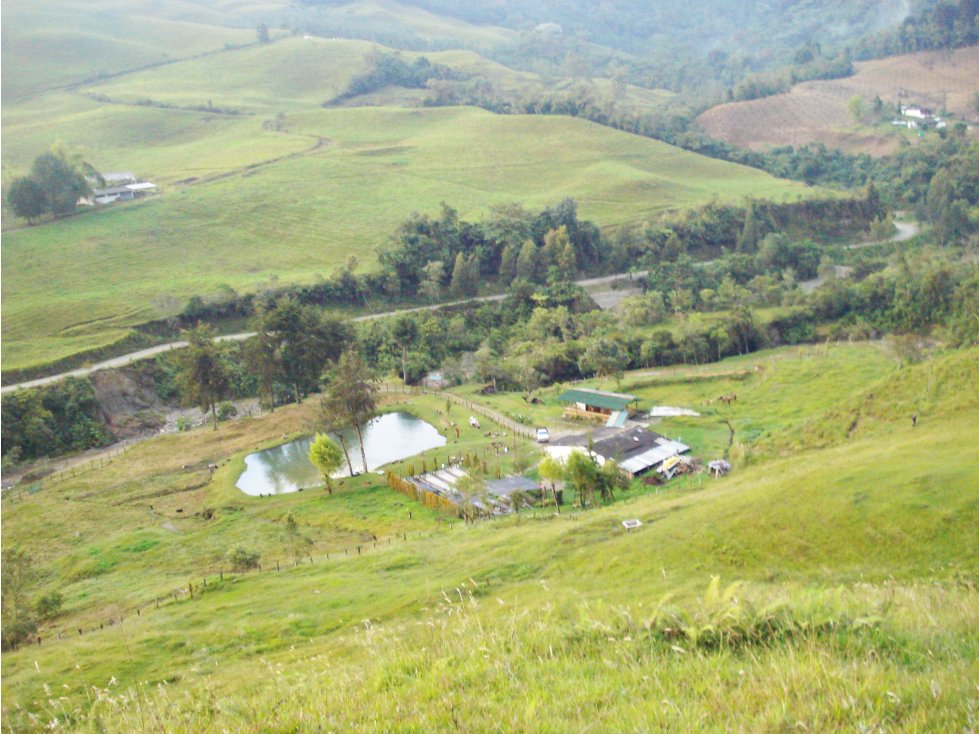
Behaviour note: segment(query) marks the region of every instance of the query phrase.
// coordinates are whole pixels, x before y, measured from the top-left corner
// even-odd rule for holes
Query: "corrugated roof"
[[[568,390],[557,398],[564,402],[579,402],[591,406],[615,410],[622,410],[639,398],[629,395],[606,392],[582,388]]]
[[[634,474],[657,464],[673,456],[689,450],[687,446],[681,443],[664,439],[662,444],[637,455],[633,456],[619,464],[619,468]]]

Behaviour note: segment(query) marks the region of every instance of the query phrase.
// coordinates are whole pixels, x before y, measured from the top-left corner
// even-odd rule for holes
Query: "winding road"
[[[143,360],[165,352],[186,347],[188,343],[182,339],[123,355],[100,362],[90,366],[18,383],[3,386],[0,393],[5,394],[15,390],[36,387],[54,383],[69,377],[82,377],[101,370],[123,367],[137,361]],[[434,310],[470,302],[491,302],[503,300],[509,294],[496,294],[462,300],[359,316],[350,320],[355,322],[368,321],[403,314]],[[894,236],[883,242],[863,242],[847,245],[846,249],[860,249],[887,243],[903,242],[912,238],[920,232],[920,227],[915,223],[899,222],[895,225],[898,231]],[[583,279],[576,281],[577,285],[586,288],[604,285],[645,275],[645,270],[636,272]],[[250,331],[218,336],[214,341],[243,341],[255,336],[256,332]]]

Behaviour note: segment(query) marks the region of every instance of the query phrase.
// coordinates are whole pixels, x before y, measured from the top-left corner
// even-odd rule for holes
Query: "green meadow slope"
[[[284,38],[273,43],[230,50],[224,53],[157,67],[86,86],[83,93],[131,103],[148,100],[183,107],[203,105],[209,101],[216,107],[244,112],[270,113],[315,108],[345,92],[352,78],[366,71],[369,57],[375,54],[397,54],[408,63],[422,57],[474,78],[487,80],[511,96],[518,97],[524,94],[543,94],[550,90],[565,90],[572,86],[596,98],[613,97],[612,81],[600,78],[583,81],[545,79],[531,72],[510,69],[471,50],[455,50],[416,52],[398,50],[358,40],[304,36]],[[674,96],[671,92],[626,85],[617,102],[622,109],[641,111],[657,109]],[[394,106],[408,99],[420,101],[428,95],[428,89],[389,88],[378,93],[349,100],[345,106]]]
[[[747,196],[783,200],[829,193],[771,177],[763,172],[689,153],[662,143],[568,117],[500,116],[472,108],[405,109],[355,108],[287,115],[283,121],[285,133],[261,130],[257,119],[218,118],[198,113],[182,113],[188,127],[175,133],[174,150],[180,161],[203,149],[202,160],[229,167],[234,159],[224,146],[252,151],[256,141],[273,155],[322,139],[322,144],[307,154],[192,187],[172,189],[150,201],[120,206],[5,234],[3,251],[4,369],[37,365],[116,340],[132,325],[177,312],[189,296],[213,294],[220,284],[244,290],[269,282],[310,281],[316,273],[328,274],[353,254],[364,267],[373,267],[376,251],[412,211],[434,213],[443,201],[458,208],[462,217],[478,219],[493,203],[518,202],[535,209],[571,196],[579,202],[581,215],[605,226],[637,222],[713,200],[740,201]],[[195,124],[228,126],[222,143],[207,153],[206,138],[194,139]],[[166,145],[132,154],[150,170],[165,166]],[[118,148],[111,159],[126,170],[131,170]],[[101,160],[98,149],[91,148],[92,159]]]
[[[269,499],[243,497],[232,486],[244,452],[302,420],[295,409],[209,431],[150,440],[110,468],[5,506],[5,543],[22,543],[38,555],[43,586],[65,591],[67,611],[40,645],[4,656],[4,726],[38,730],[56,718],[65,730],[132,730],[144,722],[167,731],[343,729],[517,731],[693,730],[952,731],[970,726],[978,654],[976,577],[979,552],[979,458],[974,450],[979,351],[952,352],[902,370],[876,345],[783,349],[712,366],[737,378],[738,416],[708,409],[704,421],[730,420],[745,441],[746,456],[724,480],[686,477],[657,492],[637,484],[610,507],[571,516],[526,515],[472,526],[442,522],[369,476],[347,481],[333,497],[311,492]],[[266,566],[290,557],[290,514],[316,563],[218,580],[221,554],[238,542],[262,551]],[[718,377],[693,369],[667,377],[628,375],[659,396],[656,402],[693,405],[718,387]],[[863,416],[860,429],[826,447],[796,433],[809,424],[849,426],[855,409]],[[438,399],[420,398],[411,410],[445,427]],[[152,601],[190,583],[198,592],[155,608]],[[457,451],[473,450],[488,440],[466,428]],[[626,534],[619,523],[630,516],[643,520],[642,530]],[[691,433],[694,453],[711,459],[714,451]],[[101,619],[123,615],[122,625],[91,631]],[[205,462],[231,460],[208,482]],[[336,553],[355,544],[367,548],[363,555]],[[777,459],[765,446],[773,441],[786,449]],[[922,410],[913,429],[905,410]],[[743,429],[752,420],[758,441]],[[194,512],[213,507],[211,520]]]
[[[96,77],[111,75],[150,65],[222,49],[227,45],[241,45],[255,42],[254,29],[231,28],[209,22],[220,19],[222,14],[192,13],[193,4],[167,1],[151,4],[127,3],[112,0],[95,4],[81,0],[6,0],[2,12],[2,49],[3,57],[2,84],[4,104],[41,92]]]

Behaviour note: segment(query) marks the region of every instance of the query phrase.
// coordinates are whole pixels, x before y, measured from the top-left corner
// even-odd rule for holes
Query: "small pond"
[[[294,492],[301,488],[316,486],[322,484],[322,476],[308,459],[308,450],[313,437],[306,437],[279,446],[250,454],[245,457],[246,468],[235,485],[247,495],[281,494]],[[365,427],[363,433],[369,469],[375,469],[388,463],[413,456],[426,450],[446,445],[446,439],[430,424],[408,413],[388,413],[373,419]],[[360,448],[354,431],[344,434],[354,471],[358,473],[363,471]],[[349,472],[344,459],[344,468],[336,476],[348,476]]]

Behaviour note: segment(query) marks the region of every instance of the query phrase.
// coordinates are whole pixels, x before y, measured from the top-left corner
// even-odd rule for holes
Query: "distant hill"
[[[879,128],[873,129],[855,124],[848,110],[848,102],[854,96],[861,96],[869,102],[879,95],[892,111],[897,103],[918,104],[938,110],[944,108],[960,118],[976,120],[975,96],[979,89],[979,47],[973,46],[951,52],[925,52],[859,63],[853,76],[838,80],[808,82],[796,85],[788,93],[760,99],[717,106],[702,114],[697,120],[711,136],[744,147],[763,149],[779,146],[818,143],[848,151],[884,155],[893,152],[899,144],[900,136],[897,130]]]

